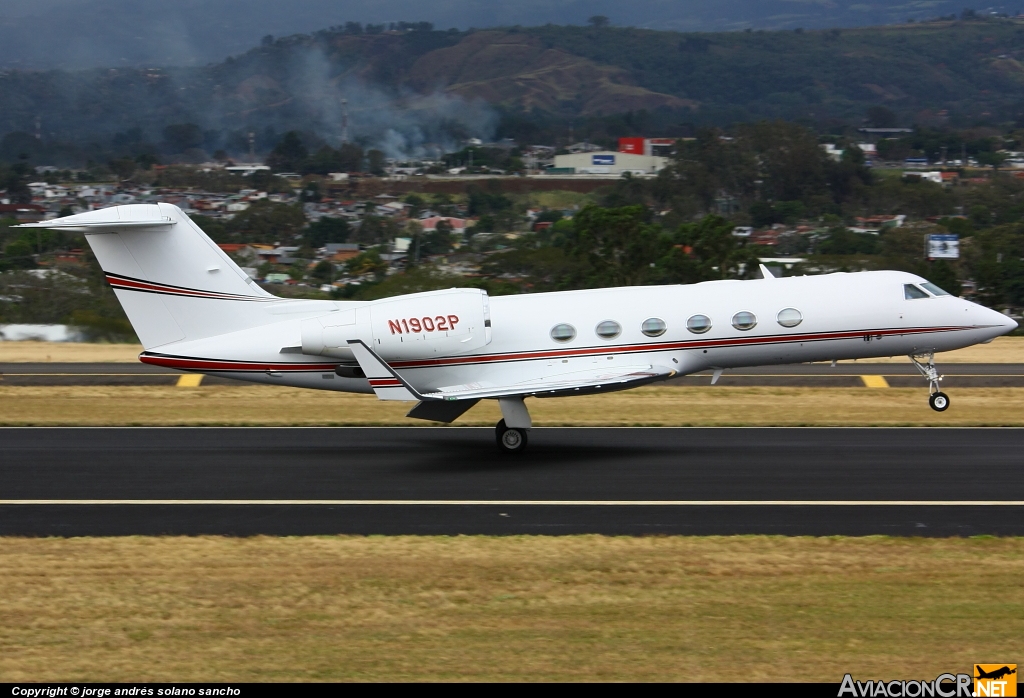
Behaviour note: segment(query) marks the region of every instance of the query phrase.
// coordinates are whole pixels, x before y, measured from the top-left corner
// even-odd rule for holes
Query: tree
[[[309,226],[303,233],[305,244],[314,249],[320,248],[330,243],[343,243],[347,241],[351,230],[347,221],[343,218],[329,217],[324,217]]]
[[[991,166],[995,171],[1006,161],[1007,157],[1004,153],[996,152],[979,152],[976,157],[979,163],[986,166]]]
[[[866,113],[868,122],[870,126],[878,128],[891,128],[897,126],[897,115],[890,109],[884,106],[877,105],[868,108]]]
[[[340,171],[344,172],[355,171],[360,171],[362,168],[364,157],[363,149],[358,145],[351,143],[343,143],[338,150]]]
[[[107,166],[117,175],[119,179],[124,180],[130,178],[136,169],[136,162],[130,158],[119,158],[110,161]]]
[[[193,123],[186,123],[182,124],[172,124],[164,128],[163,133],[164,139],[169,149],[174,153],[182,153],[189,149],[198,148],[202,146],[204,142],[204,135],[202,129],[197,125]]]
[[[570,287],[577,288],[641,285],[655,282],[657,277],[656,262],[671,250],[671,241],[660,226],[649,223],[649,211],[642,206],[635,205],[612,209],[589,206],[583,209],[572,221],[573,230],[565,246],[566,255],[571,263],[568,280]]]
[[[385,174],[385,154],[381,151],[376,149],[372,149],[367,152],[368,166],[370,173],[376,176],[381,176]]]
[[[279,172],[299,172],[303,167],[308,156],[308,152],[302,141],[300,134],[296,131],[289,131],[282,138],[280,142],[276,145],[267,158],[266,163],[273,170]]]
[[[681,225],[676,236],[677,243],[665,265],[672,281],[687,283],[716,279],[741,278],[751,275],[757,269],[758,261],[755,251],[745,245],[741,239],[732,235],[734,224],[721,216],[708,215],[699,222]]]
[[[271,243],[294,240],[307,222],[300,206],[272,202],[266,199],[261,199],[252,204],[249,208],[236,215],[227,225],[227,233],[234,240],[240,242]]]
[[[334,268],[332,263],[327,260],[323,260],[315,265],[311,273],[312,278],[322,283],[330,283],[333,279]]]
[[[345,267],[349,274],[353,276],[361,276],[373,274],[376,277],[381,278],[386,274],[388,266],[381,258],[378,250],[374,248],[361,253],[346,262]]]

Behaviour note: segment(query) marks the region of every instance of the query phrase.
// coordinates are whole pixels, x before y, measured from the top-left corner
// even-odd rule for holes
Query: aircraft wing
[[[551,397],[608,392],[629,388],[672,377],[677,372],[669,368],[647,364],[601,368],[554,375],[507,385],[480,383],[444,387],[427,393],[421,393],[414,388],[360,340],[350,340],[349,344],[357,360],[378,397],[385,400],[456,401],[518,396]]]

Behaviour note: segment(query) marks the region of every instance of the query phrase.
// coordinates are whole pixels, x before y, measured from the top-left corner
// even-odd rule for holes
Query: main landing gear
[[[527,431],[533,424],[522,397],[499,398],[499,404],[504,418],[496,426],[495,435],[498,448],[505,453],[514,454],[522,453],[526,448],[528,441]]]
[[[948,396],[939,390],[939,383],[943,378],[938,372],[934,363],[934,352],[928,352],[927,354],[911,355],[909,357],[916,368],[929,383],[930,394],[929,404],[933,410],[940,412],[945,411],[950,406],[950,400]]]
[[[528,443],[527,429],[517,428],[511,428],[506,426],[506,422],[503,418],[496,426],[496,439],[498,447],[505,453],[520,453],[525,450]]]

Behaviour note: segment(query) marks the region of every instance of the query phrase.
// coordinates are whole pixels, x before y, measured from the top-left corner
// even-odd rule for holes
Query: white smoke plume
[[[356,77],[344,74],[317,47],[296,54],[292,81],[287,88],[295,100],[300,111],[309,115],[317,133],[333,145],[338,145],[342,138],[343,109],[342,100],[347,100],[349,139],[370,148],[379,148],[389,157],[399,159],[433,159],[459,148],[462,141],[468,138],[491,139],[497,126],[499,114],[483,100],[467,100],[458,95],[437,91],[425,95],[406,89],[388,90],[370,85]]]

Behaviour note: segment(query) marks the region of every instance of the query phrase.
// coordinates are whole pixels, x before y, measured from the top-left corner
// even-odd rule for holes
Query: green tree
[[[124,180],[130,178],[135,171],[137,164],[132,158],[119,158],[109,161],[108,165],[109,169],[115,173],[119,179]]]
[[[164,139],[167,146],[173,153],[182,153],[187,150],[201,147],[204,142],[204,135],[201,127],[193,123],[186,123],[182,124],[172,124],[164,128],[163,133]]]
[[[350,233],[350,227],[346,219],[333,217],[324,217],[304,229],[303,236],[306,245],[313,249],[318,249],[329,243],[343,243],[347,241]]]
[[[757,252],[731,233],[735,224],[720,216],[709,215],[698,222],[681,225],[676,235],[677,244],[664,264],[670,280],[682,283],[690,283],[708,280],[734,278],[744,278],[753,276],[758,268]]]
[[[387,271],[388,265],[381,257],[378,249],[372,248],[361,253],[346,262],[345,267],[347,272],[353,276],[357,276],[372,275],[379,279],[383,278]]]
[[[226,226],[226,234],[233,242],[258,243],[269,244],[294,240],[298,237],[301,230],[306,223],[305,216],[300,206],[274,202],[265,199],[260,199],[252,204],[248,209],[237,214]]]
[[[311,273],[311,277],[321,283],[329,283],[333,280],[334,268],[332,263],[327,260],[322,260],[315,265]]]
[[[671,249],[671,241],[662,228],[649,222],[649,211],[642,206],[637,205],[611,209],[589,206],[574,217],[572,233],[565,246],[566,255],[571,265],[566,281],[574,288],[585,288],[640,285],[657,282],[658,273],[655,263]]]
[[[385,173],[385,154],[381,151],[376,149],[372,149],[367,152],[368,166],[370,173],[376,176],[383,176]]]
[[[356,292],[355,297],[360,300],[374,300],[399,295],[468,286],[464,277],[444,274],[428,265],[423,265],[412,268],[405,272],[389,276],[378,284],[366,285],[362,287]]]
[[[299,172],[304,168],[308,155],[308,151],[303,143],[301,136],[298,132],[293,130],[286,133],[268,156],[266,163],[273,171],[282,172]]]
[[[853,255],[857,254],[868,255],[876,254],[878,250],[878,236],[869,234],[860,234],[852,232],[843,227],[832,229],[828,236],[817,247],[816,252],[821,254],[840,255]]]

